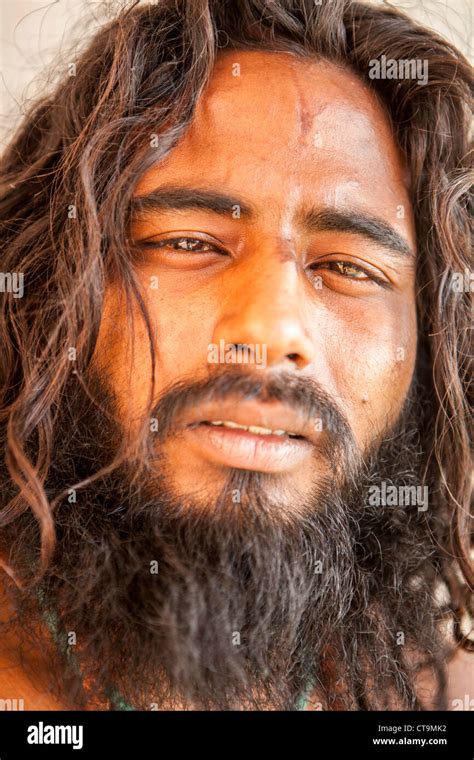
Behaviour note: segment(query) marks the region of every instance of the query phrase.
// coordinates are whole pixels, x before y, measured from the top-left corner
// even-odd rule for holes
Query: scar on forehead
[[[297,99],[295,110],[300,129],[300,134],[301,138],[305,138],[311,131],[313,127],[315,119],[326,109],[327,105],[325,101],[315,104],[315,93],[307,90],[301,86],[294,71],[293,73],[293,83],[296,91]],[[310,99],[313,102],[309,103]]]

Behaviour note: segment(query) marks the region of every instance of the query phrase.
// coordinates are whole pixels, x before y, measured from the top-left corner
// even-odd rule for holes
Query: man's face
[[[360,453],[398,418],[413,375],[416,347],[416,320],[413,255],[415,244],[407,175],[382,108],[356,76],[331,64],[298,60],[288,54],[240,51],[219,55],[211,81],[199,101],[190,128],[169,155],[146,172],[136,186],[136,198],[173,188],[165,204],[137,204],[129,232],[137,249],[136,266],[156,339],[156,397],[176,383],[204,380],[233,362],[251,362],[244,369],[265,381],[283,374],[318,385],[349,425]],[[235,469],[266,473],[266,486],[288,504],[296,492],[303,496],[332,470],[322,445],[327,432],[318,418],[308,419],[281,401],[240,398],[232,393],[226,398],[186,408],[173,435],[163,439],[162,452],[168,485],[176,495],[212,500]],[[109,286],[95,359],[117,398],[124,429],[131,429],[147,406],[151,371],[148,338],[138,314],[131,329],[119,284]],[[230,196],[218,209],[184,203],[182,192],[190,189]],[[271,434],[216,424],[222,421],[279,432]],[[364,217],[384,223],[386,227],[364,221]]]
[[[155,367],[150,364],[149,341],[138,306],[131,321],[122,282],[109,282],[95,357],[84,384],[71,374],[55,428],[54,448],[47,488],[60,499],[55,513],[57,547],[47,589],[67,628],[77,633],[84,673],[93,672],[98,685],[115,685],[132,705],[184,703],[219,709],[245,705],[291,707],[311,679],[326,684],[325,701],[332,702],[326,659],[336,658],[335,678],[357,683],[360,662],[367,657],[384,701],[386,667],[400,673],[390,637],[384,650],[385,629],[405,630],[417,609],[418,641],[432,639],[429,611],[406,580],[433,552],[430,532],[415,510],[385,509],[367,502],[368,488],[381,482],[417,484],[420,478],[418,380],[414,375],[417,336],[414,279],[414,234],[405,170],[382,109],[356,77],[329,64],[298,61],[287,54],[239,52],[221,55],[189,129],[169,155],[144,174],[136,186],[130,231],[134,260],[156,347]],[[146,439],[139,468],[132,449],[117,451],[145,420]],[[153,397],[148,397],[153,368],[157,379]]]

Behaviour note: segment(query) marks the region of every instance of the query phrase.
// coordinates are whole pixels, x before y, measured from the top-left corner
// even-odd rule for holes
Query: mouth
[[[284,472],[293,469],[311,456],[314,450],[314,443],[304,433],[304,424],[298,418],[288,414],[279,414],[273,409],[266,409],[262,404],[253,407],[239,404],[238,410],[224,415],[217,416],[217,410],[212,410],[207,419],[194,420],[182,428],[185,439],[201,455],[215,464],[228,467],[265,472]]]
[[[197,424],[200,424],[228,428],[232,430],[244,430],[254,435],[270,437],[275,436],[282,437],[286,436],[290,438],[303,440],[304,436],[289,432],[283,429],[278,429],[274,430],[254,425],[241,425],[230,420],[206,421]]]

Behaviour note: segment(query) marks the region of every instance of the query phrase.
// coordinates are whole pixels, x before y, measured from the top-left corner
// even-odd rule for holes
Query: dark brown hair
[[[469,442],[469,339],[471,295],[468,288],[452,288],[453,276],[468,271],[469,217],[468,139],[471,72],[468,63],[451,44],[394,9],[345,0],[243,0],[162,0],[153,4],[136,3],[104,26],[76,61],[75,75],[62,78],[52,93],[34,104],[7,147],[1,162],[0,216],[1,232],[1,271],[24,274],[25,290],[23,299],[6,292],[1,299],[0,436],[14,493],[0,511],[0,527],[10,525],[28,509],[36,516],[41,535],[41,555],[37,570],[39,575],[47,568],[55,543],[54,515],[44,488],[51,462],[54,425],[64,388],[73,371],[82,374],[89,368],[98,332],[106,284],[112,276],[122,282],[129,306],[135,298],[150,328],[128,252],[127,225],[130,199],[138,177],[171,150],[188,125],[196,103],[211,74],[219,49],[287,51],[297,56],[323,58],[353,70],[376,93],[387,112],[411,173],[411,196],[415,217],[418,249],[417,292],[420,363],[427,368],[426,404],[430,410],[426,471],[435,486],[431,501],[439,519],[443,577],[450,588],[450,604],[458,622],[474,583],[470,552],[471,460]],[[429,78],[425,86],[412,79],[369,79],[370,62],[383,56],[394,60],[420,59],[428,62]],[[455,627],[459,642],[467,645],[459,621]],[[5,555],[3,565],[12,575],[14,571]],[[72,346],[77,352],[73,363],[67,353]],[[157,147],[151,147],[151,136],[158,135]]]

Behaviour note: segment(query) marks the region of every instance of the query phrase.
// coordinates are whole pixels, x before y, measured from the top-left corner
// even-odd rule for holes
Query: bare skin
[[[200,207],[137,212],[129,233],[142,248],[136,267],[158,339],[156,397],[173,381],[207,376],[209,345],[222,342],[266,347],[266,366],[255,370],[270,373],[283,369],[316,380],[338,402],[350,425],[361,452],[399,414],[413,376],[417,344],[414,222],[409,200],[409,174],[394,141],[386,115],[374,96],[354,75],[331,64],[300,61],[285,53],[236,52],[220,54],[211,83],[200,100],[191,128],[166,160],[148,170],[136,186],[137,197],[164,187],[205,190],[233,196],[242,213],[218,213]],[[242,404],[236,407],[196,409],[194,418],[183,420],[183,432],[164,443],[167,475],[176,494],[215,497],[232,466],[272,473],[284,503],[291,510],[294,491],[305,494],[317,478],[327,474],[324,460],[315,461],[313,447],[250,432],[186,427],[191,421],[223,421],[289,431],[300,423],[283,407]],[[131,334],[119,288],[111,285],[106,294],[106,305],[94,360],[105,372],[119,400],[125,430],[131,430],[145,407],[151,371],[147,339],[139,318],[134,325],[135,351],[131,353]],[[300,221],[310,207],[360,214],[389,226],[406,247],[405,253],[355,232],[311,228]],[[2,654],[0,698],[23,697],[26,709],[68,709],[51,698],[45,673],[33,685],[15,658],[15,643],[11,652]],[[469,693],[468,656],[460,651],[449,666],[449,704]],[[189,242],[157,247],[169,238],[199,240],[204,247],[186,251]],[[242,212],[244,202],[254,210],[251,217]],[[240,76],[233,76],[235,62],[240,64]],[[429,676],[423,689],[433,689]],[[150,285],[157,276],[159,287]]]
[[[245,344],[266,349],[266,372],[288,371],[316,380],[340,404],[361,450],[399,413],[412,378],[417,344],[413,257],[399,254],[356,233],[310,230],[299,218],[312,207],[357,212],[391,225],[411,251],[415,251],[413,220],[408,198],[407,175],[381,107],[355,77],[328,64],[295,61],[289,54],[242,53],[222,56],[189,131],[169,157],[146,172],[135,190],[139,197],[165,186],[205,189],[226,194],[253,207],[253,218],[190,208],[137,212],[130,235],[142,248],[137,267],[157,337],[157,396],[172,381],[207,376],[209,345]],[[213,497],[231,466],[275,473],[278,493],[304,493],[326,470],[321,458],[315,471],[313,447],[280,440],[280,454],[267,442],[250,435],[237,443],[233,431],[212,431],[186,428],[164,444],[169,480],[178,495],[198,492]],[[127,344],[120,288],[110,286],[95,359],[106,372],[121,404],[122,417],[131,425],[144,409],[150,373],[146,334],[136,319],[134,355]],[[293,429],[299,423],[279,406],[241,404],[195,411],[193,420],[226,420],[273,429]],[[170,238],[203,239],[208,245],[201,252],[150,247]],[[234,59],[241,63],[240,77],[231,76]],[[158,277],[158,289],[152,288],[153,277]],[[402,206],[405,218],[396,216]]]

